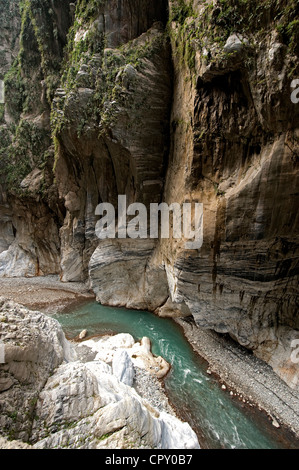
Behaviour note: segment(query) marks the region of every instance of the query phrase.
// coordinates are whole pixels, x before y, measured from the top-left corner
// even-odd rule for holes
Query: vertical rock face
[[[187,252],[173,243],[164,243],[161,248],[162,258],[165,256],[172,301],[186,303],[198,325],[224,333],[228,332],[241,343],[268,360],[280,341],[285,343],[284,334],[295,337],[299,325],[295,306],[298,301],[298,191],[298,139],[299,107],[291,101],[291,81],[296,75],[295,57],[297,53],[295,35],[286,41],[278,32],[284,30],[285,26],[274,22],[275,5],[268,6],[255,18],[256,30],[253,34],[246,12],[236,5],[234,12],[238,15],[238,22],[233,21],[228,10],[216,2],[207,9],[194,1],[193,10],[178,9],[178,2],[173,2],[172,43],[174,52],[175,80],[172,119],[173,127],[171,160],[168,169],[165,193],[166,202],[183,201],[187,197],[204,203],[204,243],[200,252]],[[291,348],[290,343],[276,370],[284,376],[284,365],[291,366],[290,360]],[[193,82],[187,87],[184,82],[190,72]],[[205,30],[199,35],[197,28],[204,26]],[[280,329],[281,325],[288,326],[287,332]],[[185,39],[185,50],[180,50]],[[283,20],[292,22],[290,16]],[[187,64],[182,68],[182,60]]]
[[[6,73],[7,73],[18,53],[19,45],[20,24],[19,1],[15,0],[5,1],[7,0],[1,0],[0,5],[2,14],[0,19],[1,31],[0,62],[0,79],[3,80]]]
[[[59,272],[60,243],[59,236],[59,221],[63,216],[64,209],[57,198],[57,191],[54,184],[53,165],[53,151],[50,124],[50,110],[53,90],[58,86],[63,49],[70,23],[69,4],[60,0],[23,2],[8,0],[2,10],[1,21],[5,22],[2,30],[5,37],[4,47],[7,47],[6,63],[0,66],[0,78],[4,77],[5,87],[5,112],[0,123],[0,204],[1,225],[0,230],[2,240],[0,244],[0,276],[30,276],[52,274]]]
[[[4,78],[18,54],[19,46],[19,40],[21,21],[18,1],[11,1],[9,2],[2,0],[0,4],[1,11],[2,13],[0,17],[0,77],[1,83],[4,83]],[[0,177],[0,213],[1,217],[0,232],[0,253],[7,250],[14,240],[13,226],[11,220],[11,210],[6,200],[7,199],[2,188],[2,182]],[[0,102],[0,135],[1,147],[5,145],[7,141],[7,135],[8,131],[5,122],[5,104]],[[0,173],[2,173],[3,162],[1,157],[0,162]]]
[[[298,12],[295,0],[261,3],[256,0],[230,2],[225,0],[207,2],[180,0],[147,2],[143,0],[93,1],[78,0],[75,5],[60,1],[42,2],[26,2],[22,13],[21,50],[16,64],[7,72],[8,57],[3,67],[6,85],[6,133],[1,132],[1,178],[0,275],[33,275],[60,272],[62,281],[89,280],[100,301],[107,304],[155,310],[168,315],[193,315],[198,325],[230,335],[268,361],[283,375],[283,368],[273,355],[282,355],[283,346],[299,327],[296,309],[298,282],[298,132],[299,105],[291,101],[292,81],[298,77]],[[100,202],[110,202],[117,208],[117,195],[126,195],[128,203],[176,202],[199,201],[204,205],[204,242],[200,251],[186,251],[180,240],[119,240],[99,241],[95,235],[95,209]],[[10,32],[9,54],[16,57],[17,43]],[[280,364],[289,363],[289,349]],[[10,9],[15,8],[17,2],[10,1]]]
[[[73,26],[73,43],[70,39],[69,73],[65,77],[64,89],[58,90],[54,102],[53,120],[59,147],[56,166],[57,181],[60,195],[64,199],[67,213],[61,232],[61,257],[62,279],[66,281],[80,280],[87,277],[88,263],[98,243],[94,230],[96,221],[95,208],[101,202],[108,202],[116,206],[118,194],[127,195],[127,203],[141,202],[148,206],[150,202],[159,202],[162,196],[163,183],[168,145],[168,127],[171,96],[170,49],[164,34],[163,23],[153,19],[165,21],[165,6],[163,2],[154,2],[149,5],[144,2],[107,2],[95,12],[90,26],[83,17],[86,13],[82,5],[79,27]],[[130,276],[134,271],[129,262],[123,264],[123,272],[113,273],[123,277],[128,270],[128,283],[132,283]],[[84,48],[88,51],[76,62],[74,51],[78,47]],[[97,273],[93,259],[91,268],[93,285],[97,285]],[[150,252],[140,258],[140,267],[144,270]],[[101,257],[105,257],[105,245],[100,245]],[[77,71],[71,76],[72,66]],[[140,299],[140,304],[148,305]],[[124,302],[119,298],[119,305]]]
[[[166,0],[155,0],[151,2],[144,0],[114,0],[109,2],[102,2],[103,6],[103,13],[99,17],[99,23],[103,26],[107,39],[107,46],[114,48],[126,43],[138,37],[149,29],[155,21],[160,21],[165,24],[167,20],[167,10],[168,6]]]
[[[111,240],[101,242],[92,255],[89,265],[89,275],[92,288],[96,295],[98,301],[105,305],[122,306],[129,308],[145,309],[153,311],[157,308],[165,303],[168,297],[168,291],[166,275],[163,265],[159,265],[155,259],[154,250],[155,240]]]

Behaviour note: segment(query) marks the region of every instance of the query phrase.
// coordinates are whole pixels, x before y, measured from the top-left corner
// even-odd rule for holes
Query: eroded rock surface
[[[28,441],[30,435],[35,406],[39,394],[49,377],[62,362],[74,359],[75,355],[71,345],[67,342],[58,322],[38,312],[31,312],[16,303],[0,298],[0,344],[2,355],[0,367],[0,400],[1,414],[0,423],[1,433],[10,437]]]
[[[163,264],[159,264],[155,261],[154,250],[156,243],[154,240],[131,240],[105,240],[99,243],[91,258],[89,265],[89,271],[91,286],[96,295],[97,300],[102,304],[147,310],[153,311],[165,303],[169,295],[165,270]]]
[[[132,382],[133,377],[132,364],[139,368],[147,371],[158,378],[164,377],[170,371],[170,364],[160,356],[154,356],[151,351],[151,342],[146,336],[139,341],[135,342],[134,338],[129,334],[119,334],[114,336],[96,340],[91,339],[80,343],[79,347],[89,348],[96,353],[95,359],[103,361],[108,364],[112,364],[113,370],[121,381],[128,381]],[[121,379],[125,376],[125,380]]]

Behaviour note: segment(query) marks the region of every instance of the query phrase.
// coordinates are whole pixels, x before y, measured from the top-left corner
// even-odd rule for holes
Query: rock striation
[[[291,77],[297,70],[293,62],[297,52],[295,36],[287,44],[278,32],[283,26],[275,23],[272,6],[255,19],[255,29],[251,28],[248,15],[241,5],[234,8],[240,24],[226,23],[224,16],[229,14],[227,2],[211,2],[207,8],[193,1],[193,8],[185,12],[182,18],[174,8],[172,16],[172,46],[174,53],[174,95],[172,111],[173,129],[171,154],[165,187],[164,197],[169,204],[174,201],[184,202],[185,198],[202,201],[204,208],[204,241],[200,252],[186,252],[183,246],[174,241],[161,243],[161,258],[165,261],[171,300],[175,303],[185,303],[198,326],[229,334],[236,340],[272,364],[276,362],[275,370],[286,380],[287,374],[284,368],[288,355],[289,373],[293,367],[290,360],[292,350],[290,338],[297,338],[299,325],[295,305],[298,301],[298,224],[297,211],[298,201],[295,188],[298,184],[298,126],[299,108],[290,100]],[[180,46],[183,40],[188,40],[190,46],[183,56],[185,64],[183,68]],[[200,38],[196,31],[204,25],[205,31]],[[256,8],[255,2],[245,2]],[[276,359],[271,358],[271,349]],[[290,21],[289,15],[283,21]]]
[[[104,240],[99,243],[90,260],[89,267],[90,283],[98,301],[103,304],[114,306],[124,306],[128,308],[140,309],[153,311],[165,303],[169,295],[165,270],[163,264],[158,264],[155,260],[155,256],[154,252],[155,244],[155,240],[131,240]]]
[[[17,438],[27,442],[30,436],[35,406],[40,392],[44,386],[49,377],[62,362],[73,360],[75,356],[72,346],[67,342],[58,322],[38,312],[30,312],[25,308],[1,297],[0,306],[0,345],[2,353],[0,368],[0,398],[1,414],[0,423],[1,433],[7,435],[11,438]]]

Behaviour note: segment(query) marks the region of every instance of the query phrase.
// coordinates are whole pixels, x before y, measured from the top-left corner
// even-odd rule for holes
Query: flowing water
[[[89,335],[116,333],[130,333],[137,341],[145,335],[151,339],[153,353],[164,357],[172,366],[171,370],[163,382],[170,400],[179,412],[180,416],[189,423],[197,433],[202,447],[209,448],[266,449],[285,448],[289,446],[281,436],[280,430],[276,430],[262,413],[248,408],[232,398],[227,391],[223,391],[216,379],[206,373],[207,364],[196,355],[179,327],[173,320],[159,317],[147,312],[108,307],[104,307],[93,301],[82,306],[69,313],[54,314],[54,316],[61,324],[67,337],[71,339],[78,335],[83,329],[87,329]]]

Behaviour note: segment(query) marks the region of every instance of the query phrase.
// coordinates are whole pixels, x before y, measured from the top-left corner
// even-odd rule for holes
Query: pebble
[[[272,424],[275,428],[280,428],[280,426],[276,419],[273,419]]]
[[[85,338],[87,334],[87,330],[85,328],[79,335],[79,339],[84,339]]]

